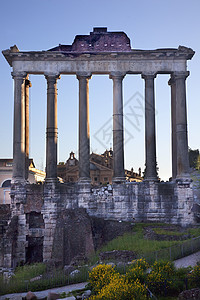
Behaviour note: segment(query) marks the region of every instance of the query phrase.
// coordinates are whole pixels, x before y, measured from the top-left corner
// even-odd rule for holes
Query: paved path
[[[44,291],[36,292],[33,293],[39,298],[42,298],[47,297],[49,292],[52,292],[60,294],[60,293],[65,292],[67,293],[72,291],[75,290],[84,289],[87,284],[87,282],[82,283],[76,284],[75,284],[62,287],[49,289]],[[14,300],[21,300],[23,296],[24,297],[26,296],[27,292],[23,293],[11,294],[0,296],[0,300],[3,300],[7,298]],[[69,299],[75,299],[74,297],[70,297],[70,298],[66,298]]]
[[[197,263],[198,262],[200,262],[200,251],[198,252],[197,252],[188,256],[174,261],[174,264],[176,268],[186,267],[190,266],[194,267]]]
[[[83,289],[86,285],[87,283],[85,282],[83,283],[75,284],[57,288],[53,288],[48,290],[38,292],[34,292],[38,298],[42,298],[47,297],[47,296],[49,292],[60,293],[65,292],[67,293],[74,290]],[[200,251],[188,256],[174,261],[175,267],[178,268],[192,266],[192,267],[196,265],[198,261],[199,263],[200,261]],[[24,297],[25,297],[27,293],[19,293],[17,294],[9,294],[2,296],[0,296],[0,300],[4,300],[7,298],[14,300],[21,300],[23,296]],[[76,299],[73,297],[69,297],[68,300],[72,299]]]

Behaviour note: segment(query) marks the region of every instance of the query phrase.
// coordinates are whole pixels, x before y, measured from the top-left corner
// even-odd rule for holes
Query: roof
[[[121,32],[108,32],[106,27],[95,27],[97,28],[93,28],[93,32],[90,32],[90,35],[76,35],[76,36],[72,44],[73,45],[63,45],[59,44],[58,46],[48,50],[49,51],[72,52],[82,52],[80,53],[89,52],[114,52],[130,52],[131,50],[130,40],[126,34],[127,33]]]
[[[1,158],[0,161],[0,166],[3,166],[3,163],[7,164],[8,163],[13,164],[13,159],[11,158]],[[32,158],[30,158],[29,161],[29,167],[31,167],[35,168],[35,165]]]

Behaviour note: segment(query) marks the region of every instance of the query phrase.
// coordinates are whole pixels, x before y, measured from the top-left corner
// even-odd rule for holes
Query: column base
[[[91,184],[91,178],[85,177],[80,177],[78,180],[78,184]]]
[[[44,180],[45,184],[55,184],[59,183],[59,182],[58,178],[45,178],[45,182]]]
[[[112,178],[112,182],[116,184],[121,184],[126,182],[126,178],[123,176],[121,177],[114,177]]]
[[[177,182],[192,182],[192,181],[191,177],[189,173],[185,173],[183,174],[177,175],[175,179],[173,179]]]
[[[23,178],[13,178],[12,177],[11,184],[16,184],[25,185],[29,183],[30,182]]]
[[[160,180],[156,177],[147,177],[149,178],[144,178],[144,180],[142,181],[147,182],[151,182],[149,181],[156,182],[160,182]]]
[[[91,180],[90,178],[82,177],[83,178],[79,178],[77,185],[78,183],[78,187],[79,193],[90,193],[91,191]]]

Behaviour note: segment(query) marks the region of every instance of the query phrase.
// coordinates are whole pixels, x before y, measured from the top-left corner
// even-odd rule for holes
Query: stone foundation
[[[14,184],[12,187],[11,199],[12,197],[11,212],[11,217],[9,217],[3,230],[1,242],[1,265],[8,267],[15,267],[17,264],[37,261],[54,262],[62,265],[67,264],[79,254],[86,258],[93,252],[101,237],[103,230],[98,229],[98,222],[94,223],[93,218],[112,221],[141,222],[159,222],[177,224],[182,226],[195,225],[197,221],[194,209],[193,191],[191,181],[187,180],[183,180],[169,182],[163,183],[151,181],[144,181],[140,183],[132,182],[127,182],[99,187],[93,187],[87,183],[62,184],[60,183],[46,183],[43,185],[24,185]]]

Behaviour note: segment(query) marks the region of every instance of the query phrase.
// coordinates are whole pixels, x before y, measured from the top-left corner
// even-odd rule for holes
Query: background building
[[[0,204],[9,204],[11,203],[10,192],[11,182],[13,170],[13,159],[0,159]],[[34,164],[33,159],[29,159],[29,182],[31,183],[35,183],[44,181],[45,177],[45,172],[44,172],[40,170],[36,169]]]
[[[105,184],[109,183],[110,184],[112,183],[113,173],[113,153],[112,149],[107,150],[102,154],[91,153],[90,158],[90,171],[91,183],[94,185]],[[58,166],[58,176],[62,178],[64,182],[74,182],[78,181],[79,175],[79,162],[76,158],[74,152],[71,152],[68,159],[67,159],[66,163],[60,162]],[[126,181],[133,181],[140,182],[144,179],[141,176],[141,171],[140,167],[138,173],[134,172],[133,169],[129,170],[125,170]]]

